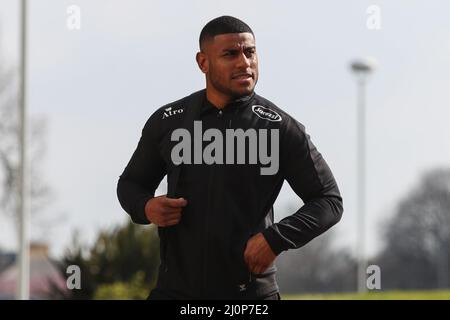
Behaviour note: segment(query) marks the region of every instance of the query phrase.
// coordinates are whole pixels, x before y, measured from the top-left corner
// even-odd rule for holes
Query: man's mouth
[[[240,73],[238,74],[237,74],[233,76],[232,75],[232,79],[239,80],[246,80],[254,77],[253,76],[251,73]]]

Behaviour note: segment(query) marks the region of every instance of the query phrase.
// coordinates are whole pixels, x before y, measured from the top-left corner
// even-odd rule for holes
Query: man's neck
[[[207,88],[206,91],[206,96],[208,101],[213,104],[216,108],[221,109],[222,109],[229,103],[233,100],[231,97],[220,93],[214,90]]]
[[[217,108],[222,109],[229,104],[236,100],[244,98],[246,96],[238,97],[230,97],[232,96],[225,95],[214,90],[208,90],[208,88],[206,88],[206,96],[207,100]]]

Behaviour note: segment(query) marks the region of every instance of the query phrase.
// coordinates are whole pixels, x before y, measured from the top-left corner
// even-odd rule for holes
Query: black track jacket
[[[301,247],[328,229],[339,221],[343,212],[342,198],[330,168],[312,142],[303,125],[266,99],[254,93],[231,103],[221,110],[213,106],[206,98],[206,90],[201,90],[175,102],[165,105],[152,114],[144,126],[141,137],[136,149],[118,182],[117,193],[121,205],[135,223],[150,224],[144,213],[145,203],[154,196],[155,190],[167,174],[168,197],[183,197],[188,201],[179,224],[171,227],[159,227],[161,261],[156,289],[175,299],[240,299],[264,297],[278,291],[275,275],[276,269],[274,264],[262,274],[257,275],[250,273],[244,260],[244,252],[247,241],[254,234],[261,232],[276,255],[286,250]],[[203,132],[211,128],[219,129],[225,142],[226,129],[255,129],[279,130],[279,168],[275,174],[263,175],[260,169],[269,165],[258,160],[256,164],[249,161],[249,149],[247,145],[245,165],[237,161],[225,163],[227,148],[223,148],[223,163],[202,164],[186,163],[176,166],[172,161],[171,150],[180,141],[172,141],[171,136],[176,128],[186,128],[192,134],[194,120],[201,121]],[[274,222],[273,205],[280,191],[285,179],[304,203],[298,211],[276,223]],[[270,133],[265,140],[258,136],[258,142],[267,141],[271,146]],[[203,148],[212,142],[202,141]]]

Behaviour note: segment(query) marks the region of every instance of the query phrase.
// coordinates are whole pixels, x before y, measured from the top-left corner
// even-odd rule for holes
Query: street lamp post
[[[363,293],[367,291],[366,280],[367,261],[365,249],[365,229],[366,207],[366,167],[366,151],[365,147],[366,139],[366,108],[365,93],[366,83],[369,75],[375,68],[375,60],[368,58],[367,59],[352,61],[351,68],[356,77],[357,85],[357,257],[358,261],[357,272],[357,286],[358,292]]]
[[[19,260],[19,271],[17,281],[16,299],[29,300],[29,278],[30,274],[29,259],[28,225],[27,206],[27,189],[26,165],[27,161],[26,152],[26,68],[27,18],[27,0],[22,0],[20,17],[21,25],[21,49],[19,93],[19,159],[18,182],[18,203],[17,207],[19,239]]]

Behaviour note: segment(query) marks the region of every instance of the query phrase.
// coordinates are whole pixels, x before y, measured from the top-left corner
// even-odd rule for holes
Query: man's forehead
[[[214,36],[213,41],[213,45],[217,47],[231,47],[236,48],[253,46],[255,45],[255,41],[253,35],[250,33],[228,33],[226,34],[222,34]]]

